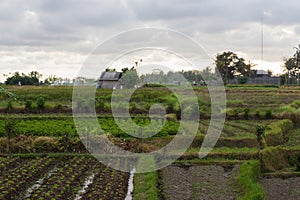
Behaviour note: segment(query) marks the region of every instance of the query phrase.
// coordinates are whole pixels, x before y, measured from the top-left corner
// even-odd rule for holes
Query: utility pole
[[[263,68],[264,62],[264,25],[263,27],[264,23],[264,13],[263,11],[261,18],[261,64]]]
[[[300,49],[300,45],[297,46],[299,47],[294,47],[296,50],[296,64],[297,70],[298,74],[297,72],[298,86],[300,84],[299,75],[300,71],[299,66],[299,61],[300,57],[299,59]]]

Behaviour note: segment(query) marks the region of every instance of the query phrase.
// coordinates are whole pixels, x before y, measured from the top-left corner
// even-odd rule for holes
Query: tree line
[[[139,81],[146,82],[166,83],[175,82],[180,82],[182,76],[191,83],[202,84],[206,80],[210,80],[214,78],[216,73],[219,73],[225,84],[236,77],[241,78],[247,78],[255,76],[255,70],[251,70],[254,64],[249,61],[247,63],[244,58],[240,57],[235,53],[231,51],[224,51],[224,52],[217,54],[214,60],[215,70],[207,66],[203,71],[195,70],[172,72],[165,73],[161,72],[155,73],[138,76],[136,68],[137,68],[142,59],[136,62],[135,65],[130,68],[123,68],[122,70],[123,74],[122,81],[128,83],[125,85],[132,87]],[[281,76],[281,84],[300,84],[300,44],[295,48],[295,53],[290,57],[284,59],[284,72]],[[41,83],[46,84],[50,84],[59,79],[58,77],[54,76],[49,77],[43,81],[41,81],[42,74],[36,71],[33,71],[27,74],[16,72],[6,79],[5,84],[8,85],[38,85]],[[107,68],[106,71],[114,71],[116,70]],[[267,70],[270,76],[273,73],[269,70]]]

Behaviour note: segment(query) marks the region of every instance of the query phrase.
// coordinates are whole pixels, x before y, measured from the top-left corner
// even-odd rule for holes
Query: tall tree
[[[227,83],[229,79],[233,79],[236,76],[249,76],[250,71],[252,66],[254,66],[250,63],[246,65],[245,60],[246,59],[238,57],[236,53],[229,51],[218,54],[217,55],[215,61],[216,66],[215,71],[218,71],[222,77],[224,82]]]
[[[105,72],[115,72],[117,70],[114,68],[107,68],[106,67]]]
[[[124,87],[127,88],[133,88],[136,84],[137,86],[137,84],[139,80],[139,76],[138,76],[136,68],[133,66],[131,69],[125,68],[122,69],[122,75],[121,80],[124,84]]]
[[[44,80],[45,85],[46,83],[47,85],[52,84],[56,81],[60,79],[63,79],[61,78],[60,78],[54,75],[51,75]]]
[[[289,83],[295,83],[298,78],[298,83],[299,85],[300,77],[300,44],[296,47],[294,47],[295,51],[295,52],[291,57],[287,58],[284,59],[284,66],[286,73],[286,81]]]
[[[36,71],[32,71],[27,75],[23,73],[22,72],[21,76],[19,72],[15,72],[12,76],[7,78],[5,82],[6,85],[18,85],[20,82],[23,85],[35,85],[39,84],[39,80],[42,76],[41,74]]]
[[[299,78],[300,79],[299,73],[300,75],[300,65],[299,67],[300,61],[300,45],[299,43],[297,47],[294,47],[294,48],[296,51],[293,56],[294,57],[296,61],[295,60],[296,64],[295,62],[296,66],[295,66],[297,73],[297,75],[298,85],[300,82]]]

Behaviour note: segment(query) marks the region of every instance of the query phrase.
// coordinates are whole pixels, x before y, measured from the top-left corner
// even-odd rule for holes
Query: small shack
[[[119,82],[118,82],[120,79],[122,75],[122,72],[118,72],[112,71],[114,72],[102,72],[101,76],[100,77],[97,81],[97,88],[104,88],[115,89],[119,87],[120,87]]]

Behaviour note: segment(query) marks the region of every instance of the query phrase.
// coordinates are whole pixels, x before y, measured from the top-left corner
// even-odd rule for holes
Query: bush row
[[[293,123],[291,120],[287,119],[283,120],[282,120],[275,122],[274,122],[269,125],[268,124],[268,128],[265,133],[265,141],[267,146],[275,146],[283,144],[285,141],[285,136],[293,127]]]

